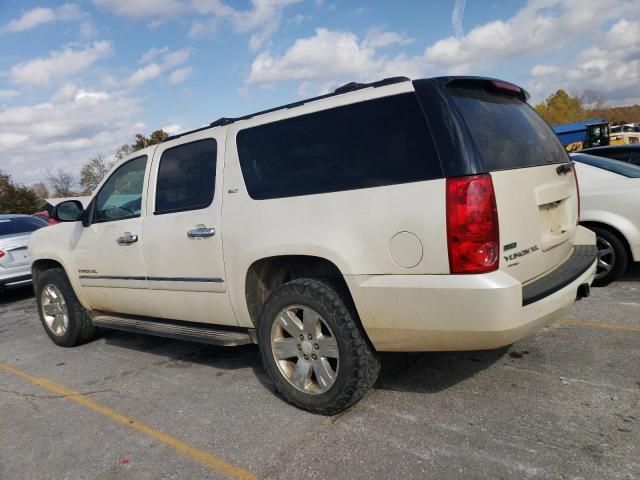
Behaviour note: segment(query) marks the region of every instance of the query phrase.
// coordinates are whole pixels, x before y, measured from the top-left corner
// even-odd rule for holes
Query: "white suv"
[[[352,405],[375,383],[379,370],[379,352],[490,349],[507,345],[562,315],[578,297],[587,295],[596,267],[595,235],[578,225],[579,204],[574,170],[558,138],[526,102],[527,93],[511,83],[474,77],[449,77],[412,81],[397,77],[370,84],[348,84],[331,94],[235,119],[222,118],[207,127],[169,138],[164,143],[141,150],[121,162],[102,183],[85,210],[79,202],[63,202],[55,208],[54,217],[63,223],[34,233],[30,247],[36,295],[44,327],[54,343],[70,347],[89,340],[98,326],[224,345],[258,343],[265,366],[283,397],[294,405],[317,413],[334,414]]]

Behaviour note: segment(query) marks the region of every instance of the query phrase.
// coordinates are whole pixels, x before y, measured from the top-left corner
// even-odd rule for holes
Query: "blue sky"
[[[640,0],[620,0],[613,4],[599,0],[458,0],[383,2],[320,0],[101,0],[56,1],[2,0],[0,4],[0,168],[25,185],[42,180],[46,171],[60,168],[76,173],[87,159],[96,154],[110,155],[137,132],[148,134],[159,127],[173,132],[202,126],[222,116],[239,115],[326,92],[348,81],[367,81],[404,74],[414,78],[451,74],[489,75],[510,80],[527,88],[537,102],[561,87],[577,94],[590,87],[602,92],[610,105],[640,103]]]

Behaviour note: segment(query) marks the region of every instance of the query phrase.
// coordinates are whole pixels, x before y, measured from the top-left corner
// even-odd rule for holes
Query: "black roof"
[[[398,77],[392,77],[369,83],[363,83],[351,82],[337,88],[333,92],[284,105],[276,107],[239,117],[221,117],[207,126],[202,127],[167,137],[164,141],[169,141],[190,134],[205,130],[210,128],[232,124],[237,121],[244,120],[260,115],[269,113],[280,110],[293,108],[315,101],[370,87],[376,88],[388,85],[410,81],[410,78],[400,76]]]

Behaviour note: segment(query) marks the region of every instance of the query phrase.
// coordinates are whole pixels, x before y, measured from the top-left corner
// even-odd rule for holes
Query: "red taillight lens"
[[[453,178],[448,178],[446,183],[447,235],[450,270],[452,274],[489,272],[498,268],[499,260],[499,230],[494,189],[490,175],[484,174]]]
[[[0,251],[0,257],[1,259],[4,255],[5,257],[5,252],[1,250]]]
[[[576,225],[578,225],[580,220],[581,207],[579,183],[576,169],[574,164],[573,166],[573,171],[576,187],[576,192],[578,199],[578,213],[576,223]]]

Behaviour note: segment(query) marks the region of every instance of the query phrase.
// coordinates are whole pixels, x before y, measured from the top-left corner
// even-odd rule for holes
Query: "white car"
[[[48,225],[45,221],[27,215],[11,214],[0,214],[0,292],[7,289],[28,285],[32,283],[32,274],[27,249],[30,236],[35,231]]]
[[[581,224],[596,232],[598,251],[598,264],[594,286],[604,286],[618,278],[632,262],[640,262],[640,167],[623,162],[602,157],[580,153],[570,155],[574,161],[580,188],[581,210],[580,218]]]
[[[578,224],[578,197],[572,164],[555,134],[527,103],[527,92],[510,83],[475,77],[446,77],[422,80],[395,78],[369,84],[349,84],[327,95],[235,119],[224,118],[198,130],[187,132],[135,153],[118,164],[98,188],[87,208],[77,201],[62,202],[54,210],[54,218],[64,223],[34,236],[30,246],[39,312],[46,332],[57,345],[73,346],[91,339],[95,325],[224,345],[258,342],[265,367],[284,398],[296,406],[322,414],[336,414],[356,402],[376,380],[379,370],[379,352],[490,349],[507,345],[562,316],[578,298],[588,295],[596,265],[595,235]]]

